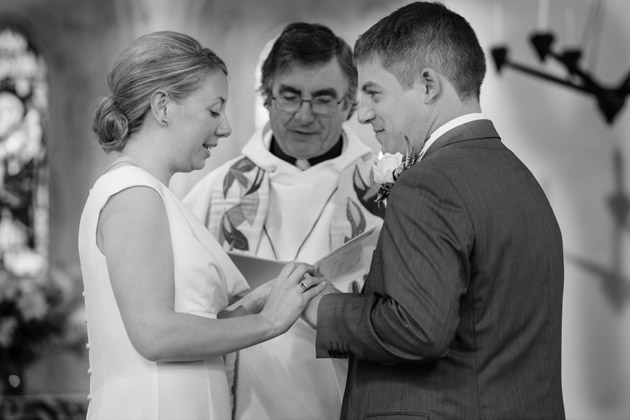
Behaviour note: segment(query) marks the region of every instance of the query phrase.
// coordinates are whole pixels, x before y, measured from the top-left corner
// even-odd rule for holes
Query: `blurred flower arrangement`
[[[22,358],[26,361],[33,360],[38,354],[43,343],[53,336],[62,332],[63,317],[55,312],[62,300],[61,292],[47,277],[47,262],[45,257],[33,251],[27,249],[16,253],[6,253],[0,266],[0,349],[7,351],[13,356]]]
[[[11,377],[19,382],[10,384],[17,389],[22,378],[14,376],[37,359],[46,351],[53,347],[72,345],[83,338],[77,338],[67,334],[69,322],[77,305],[71,277],[61,275],[57,272],[50,276],[46,257],[28,248],[24,248],[18,251],[5,252],[0,263],[0,365],[0,374],[4,375],[3,382]],[[17,373],[7,372],[13,368]]]

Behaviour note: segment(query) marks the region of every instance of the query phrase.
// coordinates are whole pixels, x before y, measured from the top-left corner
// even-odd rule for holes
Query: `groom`
[[[316,357],[351,358],[341,419],[528,419],[564,419],[560,364],[563,278],[563,254],[560,228],[542,189],[525,165],[503,144],[492,123],[480,112],[479,95],[486,68],[484,55],[473,29],[465,19],[438,3],[416,2],[403,7],[381,20],[359,38],[354,48],[362,94],[358,114],[359,121],[371,124],[384,153],[408,152],[407,143],[421,159],[402,173],[389,193],[384,223],[363,293],[337,294],[332,289],[312,300],[303,316],[317,328]]]

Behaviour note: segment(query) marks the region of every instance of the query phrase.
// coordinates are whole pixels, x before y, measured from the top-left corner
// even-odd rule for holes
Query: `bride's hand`
[[[297,320],[309,300],[321,292],[325,288],[327,283],[318,277],[311,277],[308,273],[314,273],[314,267],[306,264],[290,262],[284,267],[276,279],[271,281],[271,289],[261,314],[281,332],[288,330],[293,323]]]
[[[218,314],[217,318],[227,318],[259,313],[263,308],[272,287],[272,282],[268,281],[254,289],[247,292],[239,297],[236,301],[232,303]]]

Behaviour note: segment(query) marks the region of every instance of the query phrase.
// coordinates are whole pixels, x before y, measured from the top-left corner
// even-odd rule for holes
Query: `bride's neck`
[[[170,169],[167,158],[164,153],[160,153],[160,148],[141,141],[132,141],[135,139],[130,139],[131,141],[127,144],[117,160],[121,162],[125,161],[130,163],[143,169],[158,179],[164,184],[168,186],[171,178],[173,174]]]

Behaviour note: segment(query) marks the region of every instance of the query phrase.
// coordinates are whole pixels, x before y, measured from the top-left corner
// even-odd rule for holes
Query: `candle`
[[[504,43],[503,34],[504,29],[503,24],[503,5],[501,0],[493,2],[492,17],[493,15],[493,27],[492,40],[496,45],[500,45]]]
[[[578,44],[576,29],[576,19],[574,7],[570,5],[565,8],[565,45],[568,47],[576,47]]]
[[[549,5],[550,0],[539,0],[538,9],[538,30],[541,32],[547,32],[549,29],[549,9],[550,3]]]

